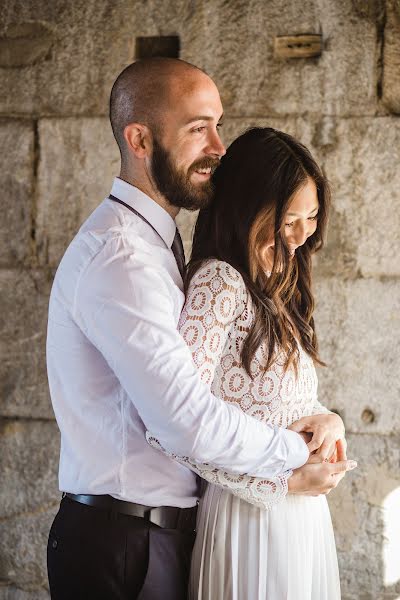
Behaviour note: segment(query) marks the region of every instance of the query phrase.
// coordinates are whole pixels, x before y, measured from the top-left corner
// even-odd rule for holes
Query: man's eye
[[[222,121],[220,124],[219,122],[216,126],[217,130],[218,129],[222,128],[223,124]]]
[[[203,132],[206,128],[205,126],[202,126],[198,127],[192,130],[194,132],[199,133]]]

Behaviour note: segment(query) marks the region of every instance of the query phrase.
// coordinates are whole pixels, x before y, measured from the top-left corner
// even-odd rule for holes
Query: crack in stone
[[[51,509],[58,507],[60,501],[58,500],[46,504],[41,506],[34,510],[21,511],[4,517],[0,517],[0,524],[14,519],[24,518],[32,516],[36,516],[44,513]]]

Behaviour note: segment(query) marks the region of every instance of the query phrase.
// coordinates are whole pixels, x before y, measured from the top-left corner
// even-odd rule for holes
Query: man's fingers
[[[353,469],[357,467],[357,462],[354,460],[346,460],[344,461],[340,461],[336,463],[329,464],[330,471],[332,475],[348,471]]]

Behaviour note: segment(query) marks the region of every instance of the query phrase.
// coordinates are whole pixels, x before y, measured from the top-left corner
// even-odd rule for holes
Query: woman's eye
[[[285,226],[288,227],[293,227],[294,223],[295,222],[289,222],[291,223],[286,223]]]
[[[316,221],[318,217],[318,214],[314,216],[309,218],[309,220],[314,221]]]

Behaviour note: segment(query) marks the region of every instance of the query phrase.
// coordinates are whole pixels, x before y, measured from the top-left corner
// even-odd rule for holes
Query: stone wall
[[[0,274],[2,297],[0,320],[0,466],[0,600],[29,600],[47,598],[45,552],[48,527],[58,506],[57,473],[59,438],[48,395],[44,359],[47,301],[52,278],[61,255],[83,219],[108,192],[113,177],[118,171],[118,155],[107,119],[107,103],[111,84],[122,68],[134,60],[138,36],[179,36],[180,57],[205,68],[218,84],[226,112],[224,135],[226,144],[249,125],[271,125],[293,134],[310,147],[322,164],[333,185],[334,203],[327,248],[316,262],[317,319],[323,356],[330,366],[320,371],[320,399],[343,416],[348,429],[349,453],[360,464],[329,497],[336,531],[344,600],[379,600],[400,598],[400,500],[400,423],[396,416],[399,394],[400,274],[399,247],[400,215],[400,0],[177,0],[170,2],[151,0],[52,0],[2,0],[0,27],[0,114],[2,217],[0,224]],[[307,58],[282,58],[274,53],[275,37],[312,33],[322,37],[322,54]],[[193,215],[183,214],[179,218],[189,250]]]

